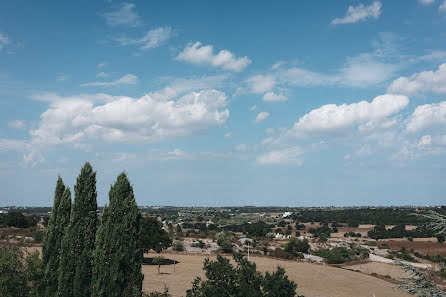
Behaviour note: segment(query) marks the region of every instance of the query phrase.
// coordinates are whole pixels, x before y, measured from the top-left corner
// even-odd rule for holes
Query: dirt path
[[[356,272],[324,265],[320,265],[293,261],[283,261],[274,259],[259,257],[251,257],[256,263],[259,270],[264,271],[272,271],[279,265],[285,268],[290,279],[296,282],[298,285],[297,293],[306,297],[373,297],[373,293],[377,297],[383,297],[410,296],[395,289],[395,285],[380,279],[360,273]],[[180,263],[176,265],[176,271],[172,265],[162,266],[160,275],[157,271],[157,266],[147,265],[143,265],[144,280],[143,289],[147,292],[156,290],[161,291],[167,286],[171,294],[175,297],[185,296],[185,291],[191,287],[191,283],[196,276],[205,277],[202,270],[203,260],[207,257],[203,255],[192,255],[184,254],[175,256]],[[166,258],[173,259],[173,254],[164,254]],[[145,256],[153,257],[153,253]]]

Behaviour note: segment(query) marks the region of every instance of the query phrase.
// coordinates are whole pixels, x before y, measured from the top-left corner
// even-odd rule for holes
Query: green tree
[[[156,218],[152,217],[143,217],[141,221],[141,226],[140,245],[143,249],[145,253],[152,249],[159,253],[163,250],[166,249],[172,245],[172,240],[167,232],[162,228],[162,224]]]
[[[94,272],[93,275],[93,289],[92,296],[99,297],[118,297],[122,296],[131,297],[137,297],[141,296],[143,276],[141,272],[141,265],[143,256],[139,241],[141,222],[141,214],[138,208],[134,197],[133,188],[128,179],[125,173],[121,173],[118,177],[115,183],[111,188],[109,194],[110,204],[104,211],[102,223],[98,231],[96,243]]]
[[[297,285],[288,279],[283,268],[278,267],[277,271],[271,274],[267,273],[264,277],[256,268],[256,264],[248,260],[239,254],[234,254],[233,257],[236,263],[235,268],[228,259],[217,254],[217,261],[212,261],[207,258],[204,262],[204,269],[207,280],[202,281],[201,278],[196,278],[191,289],[187,290],[186,297],[212,297],[216,296],[223,297],[294,297]]]
[[[95,242],[97,223],[97,203],[96,180],[96,175],[88,161],[83,167],[77,179],[77,183],[74,187],[74,201],[71,210],[70,220],[63,238],[62,243],[58,276],[58,289],[57,296],[64,297],[91,296],[92,260]]]
[[[23,250],[16,246],[8,246],[0,248],[0,296],[5,297],[44,297],[43,268],[42,263],[39,257],[39,253],[36,251],[30,254],[26,258]]]
[[[62,239],[69,221],[71,206],[71,194],[69,188],[66,189],[60,176],[57,181],[54,198],[54,202],[50,218],[48,222],[48,227],[42,245],[42,261],[44,269],[45,289],[45,296],[56,296],[58,285],[58,276],[57,272],[59,268]]]

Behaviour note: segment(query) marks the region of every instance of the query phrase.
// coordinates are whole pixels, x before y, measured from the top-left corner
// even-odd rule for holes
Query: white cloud
[[[206,89],[213,89],[218,88],[223,86],[228,77],[227,75],[215,75],[213,76],[206,76],[195,78],[190,78],[186,79],[182,78],[173,78],[169,77],[165,79],[171,83],[169,85],[160,90],[156,92],[152,92],[148,94],[153,98],[159,100],[169,100],[187,92]]]
[[[64,74],[66,75],[62,75],[56,78],[58,79],[56,79],[58,82],[62,82],[68,80],[70,77],[70,75]]]
[[[446,101],[442,102],[422,105],[417,107],[410,117],[409,117],[406,129],[410,132],[417,132],[428,128],[437,126],[440,127],[445,127],[446,123]]]
[[[0,52],[3,48],[3,47],[9,43],[9,38],[5,35],[1,33],[0,34]]]
[[[293,85],[306,87],[323,86],[327,85],[332,86],[343,86],[364,87],[381,83],[391,79],[397,69],[397,65],[382,62],[378,61],[374,55],[370,54],[363,54],[356,57],[348,58],[344,66],[339,69],[338,72],[331,74],[320,73],[305,69],[296,67],[290,68],[279,72],[279,77],[282,82]]]
[[[22,129],[26,127],[26,125],[23,121],[19,120],[16,120],[8,122],[8,126],[16,129]]]
[[[200,65],[210,65],[214,67],[220,67],[226,70],[234,71],[239,72],[246,68],[252,61],[247,57],[238,58],[234,56],[234,54],[227,50],[220,50],[217,55],[213,53],[213,46],[211,45],[202,46],[200,42],[195,42],[187,45],[184,49],[176,58],[177,60],[184,61],[195,64]]]
[[[431,92],[439,94],[443,94],[446,93],[446,63],[442,63],[439,67],[437,71],[425,71],[414,74],[408,77],[400,77],[392,82],[388,88],[388,92],[393,93],[399,94],[414,95],[419,95],[425,92]]]
[[[232,132],[228,132],[224,134],[224,137],[227,138],[231,138],[232,136]]]
[[[265,93],[262,100],[271,102],[278,101],[287,101],[288,99],[287,97],[282,94],[281,93],[277,94],[271,91],[266,93]]]
[[[244,152],[248,150],[248,146],[245,144],[240,144],[236,146],[235,149],[235,150],[240,152]]]
[[[332,21],[332,24],[349,24],[354,23],[365,20],[370,18],[375,19],[379,18],[381,14],[381,10],[382,6],[381,2],[375,1],[369,6],[365,6],[364,4],[360,4],[355,7],[353,6],[349,6],[348,10],[343,18],[337,18]]]
[[[87,100],[84,95],[78,98],[74,96],[61,100],[50,101],[50,107],[41,116],[41,121],[37,129],[30,131],[32,144],[38,146],[70,144],[81,148],[88,144],[99,141],[114,142],[126,142],[130,141],[151,143],[169,138],[185,136],[205,131],[210,127],[224,124],[229,116],[229,111],[224,108],[227,104],[225,93],[214,90],[205,90],[205,91],[189,93],[175,100],[158,100],[146,95],[138,99],[127,97],[114,97],[106,102],[98,104],[91,100]]]
[[[435,2],[435,0],[419,0],[417,1],[424,5],[431,4]]]
[[[246,82],[248,84],[250,89],[252,93],[259,94],[264,93],[269,91],[274,87],[276,83],[276,78],[272,75],[256,75],[247,79]]]
[[[133,85],[138,83],[139,81],[138,77],[132,74],[127,74],[122,77],[116,80],[107,82],[93,82],[85,83],[80,85],[81,87],[100,86],[106,87],[120,85]]]
[[[100,62],[97,66],[99,68],[104,68],[108,67],[109,63],[106,61],[102,61],[104,62]]]
[[[101,73],[97,73],[96,76],[98,78],[104,78],[110,76],[108,74],[104,72],[99,72]]]
[[[446,0],[444,0],[442,4],[440,5],[438,9],[439,9],[440,12],[446,12]]]
[[[117,10],[105,13],[103,15],[108,25],[113,26],[117,26],[124,25],[134,27],[139,26],[141,22],[139,16],[134,10],[136,6],[135,4],[129,3],[124,2],[119,6]]]
[[[266,165],[273,164],[293,164],[301,166],[304,162],[299,158],[303,153],[302,149],[298,147],[292,147],[290,148],[275,150],[273,150],[257,157],[256,162],[260,164]]]
[[[144,37],[137,39],[133,39],[125,37],[118,38],[117,41],[122,45],[140,45],[140,50],[145,50],[154,48],[158,47],[173,36],[173,32],[172,28],[168,27],[161,27],[148,31]]]
[[[255,120],[256,123],[258,123],[268,118],[270,114],[269,112],[260,112],[257,116]]]
[[[256,110],[257,108],[256,104],[255,106],[254,104],[250,109],[251,112]]]
[[[339,105],[331,104],[324,105],[319,108],[313,110],[300,118],[289,132],[289,134],[299,136],[315,133],[336,133],[359,124],[375,121],[383,119],[400,111],[408,105],[409,100],[406,96],[400,95],[394,95],[386,94],[374,98],[372,102],[362,101],[356,103]]]

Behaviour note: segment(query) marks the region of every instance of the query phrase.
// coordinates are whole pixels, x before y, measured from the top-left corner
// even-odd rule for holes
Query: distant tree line
[[[9,212],[5,214],[1,214],[0,217],[0,227],[6,227],[27,228],[32,227],[37,225],[37,222],[35,218],[31,216],[22,214],[22,212],[14,210]]]
[[[379,224],[374,227],[373,230],[368,231],[368,237],[378,240],[378,239],[397,238],[414,238],[433,237],[436,233],[430,229],[423,227],[425,226],[420,226],[413,230],[406,230],[406,226],[403,224],[398,224],[392,228],[386,229],[386,226],[383,224]]]
[[[360,224],[371,224],[376,225],[380,224],[391,225],[405,224],[418,225],[423,222],[422,218],[410,215],[414,213],[414,208],[388,208],[354,208],[332,209],[311,209],[294,212],[291,217],[298,222],[338,222],[347,223],[350,227],[354,227]],[[442,212],[446,212],[446,209],[441,209]]]

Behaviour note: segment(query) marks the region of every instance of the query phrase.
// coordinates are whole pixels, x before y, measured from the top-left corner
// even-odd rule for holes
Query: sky
[[[291,206],[445,205],[446,195],[446,0],[342,1],[145,1],[7,1],[0,2],[0,206],[51,206],[58,175],[72,190],[83,163],[89,160],[97,174],[98,205],[108,204],[108,191],[120,172],[125,171],[134,187],[135,196],[139,205],[208,206],[272,205]]]

